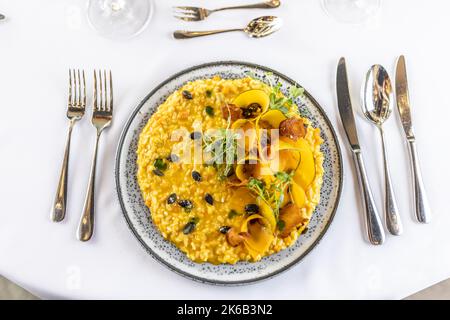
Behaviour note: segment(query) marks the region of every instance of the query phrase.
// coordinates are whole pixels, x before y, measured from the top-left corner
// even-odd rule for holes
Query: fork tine
[[[173,12],[173,14],[177,14],[190,15],[197,15],[198,13],[198,11],[190,10],[184,10],[174,9]]]
[[[105,104],[104,109],[105,107],[105,111],[108,111],[108,105],[107,88],[107,82],[106,71],[105,69],[103,70],[104,78],[103,76],[104,82],[104,93],[105,97],[104,95]]]
[[[99,87],[100,95],[99,93],[100,99],[99,110],[104,110],[103,101],[103,91],[102,87],[103,89],[102,79],[101,70],[98,70],[99,78]]]
[[[68,103],[68,107],[71,107],[72,105],[72,78],[71,69],[69,69],[69,86]]]
[[[94,70],[94,81],[93,98],[93,105],[95,110],[99,109],[98,108],[97,101],[97,79],[96,70]]]
[[[112,114],[113,108],[113,95],[112,78],[112,74],[110,69],[109,72],[109,77],[110,91],[109,89],[110,96],[109,109]]]
[[[175,18],[185,21],[198,21],[199,19],[198,17],[194,17],[180,16],[176,16],[174,15]]]
[[[82,108],[85,108],[86,104],[86,90],[85,73],[83,68],[82,72],[83,80],[83,97]]]
[[[181,10],[195,12],[198,10],[198,7],[190,6],[174,6],[173,9],[176,10]]]
[[[74,96],[73,101],[73,107],[78,107],[78,93],[77,88],[78,90],[77,76],[76,71],[75,69],[71,70],[73,71],[74,87],[73,92]]]
[[[78,96],[77,107],[81,108],[82,107],[82,103],[81,88],[81,82],[80,71],[78,68],[77,72],[78,82]]]

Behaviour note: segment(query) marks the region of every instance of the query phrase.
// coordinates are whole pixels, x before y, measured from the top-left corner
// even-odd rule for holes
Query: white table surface
[[[242,26],[251,18],[268,13],[262,10],[219,13],[202,23],[188,24],[171,19],[171,5],[192,3],[225,4],[234,1],[156,1],[155,15],[147,29],[137,37],[127,41],[114,41],[98,37],[87,24],[84,1],[69,0],[59,1],[0,1],[0,11],[10,18],[0,23],[0,198],[0,273],[43,298],[173,298],[186,299],[219,298],[223,299],[402,298],[450,276],[449,188],[450,174],[448,167],[450,156],[449,106],[450,42],[448,37],[450,2],[442,0],[429,1],[411,0],[383,1],[382,12],[377,19],[363,26],[354,26],[337,23],[325,14],[318,0],[285,0],[282,7],[273,12],[285,19],[284,29],[270,37],[256,41],[238,33],[184,41],[171,39],[171,31],[180,27],[207,28]],[[202,284],[180,277],[159,264],[144,251],[128,229],[118,204],[114,180],[114,160],[116,145],[123,126],[130,113],[150,90],[169,76],[187,67],[217,60],[241,60],[262,64],[275,69],[297,80],[314,95],[323,106],[338,132],[343,152],[345,174],[344,191],[335,219],[321,243],[298,265],[271,280],[241,287],[220,287]],[[382,247],[369,246],[363,239],[359,194],[347,145],[337,113],[334,81],[337,62],[340,56],[346,56],[355,104],[358,108],[360,84],[367,69],[374,63],[381,63],[393,74],[396,57],[400,54],[407,57],[414,121],[423,173],[433,211],[433,222],[428,225],[420,225],[413,220],[409,165],[404,141],[396,112],[386,125],[393,178],[405,229],[401,237],[388,236]],[[65,138],[67,122],[65,118],[68,67],[82,67],[88,70],[90,89],[92,68],[112,68],[115,90],[115,112],[113,126],[102,136],[97,179],[97,210],[95,235],[89,243],[76,241],[75,232],[83,203],[94,139],[94,130],[87,115],[76,127],[73,133],[67,218],[59,225],[49,221],[49,213],[56,185]],[[382,171],[377,130],[358,116],[357,120],[371,181],[379,208],[382,202]]]

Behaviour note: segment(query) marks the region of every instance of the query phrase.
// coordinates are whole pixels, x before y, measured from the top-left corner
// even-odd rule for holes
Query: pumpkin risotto
[[[217,77],[190,82],[170,95],[151,117],[140,135],[137,149],[138,181],[145,204],[149,207],[153,221],[164,237],[173,243],[191,259],[196,262],[227,263],[233,264],[239,261],[255,261],[291,246],[307,227],[315,207],[319,201],[323,174],[320,130],[312,126],[310,121],[300,115],[294,100],[304,92],[301,88],[291,87],[288,94],[283,95],[279,84],[268,76],[269,85],[250,77],[239,79],[224,79]]]

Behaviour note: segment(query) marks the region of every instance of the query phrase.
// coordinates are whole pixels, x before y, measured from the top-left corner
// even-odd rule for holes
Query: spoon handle
[[[383,129],[380,126],[380,132],[382,145],[383,155],[384,170],[385,182],[385,219],[387,228],[389,232],[393,235],[399,235],[403,232],[403,228],[398,210],[398,206],[393,189],[390,173],[388,162],[388,158],[387,153],[385,137]]]
[[[221,33],[239,31],[244,31],[244,29],[223,29],[221,30],[201,31],[188,31],[178,30],[173,33],[174,38],[177,39],[185,39],[210,35]]]
[[[353,153],[357,168],[357,171],[362,191],[363,197],[365,215],[365,219],[367,231],[368,238],[370,242],[374,245],[380,245],[384,242],[385,236],[383,228],[376,208],[374,199],[372,194],[367,175],[362,155],[360,150],[355,150]]]
[[[431,214],[430,209],[423,182],[417,153],[416,144],[414,139],[410,139],[408,142],[410,154],[412,170],[413,179],[414,187],[414,191],[415,211],[418,222],[423,223],[429,223],[431,220]]]

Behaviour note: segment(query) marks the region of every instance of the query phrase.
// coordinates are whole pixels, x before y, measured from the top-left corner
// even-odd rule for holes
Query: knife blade
[[[351,102],[347,72],[346,67],[345,58],[342,57],[339,61],[338,65],[336,83],[337,91],[338,107],[340,115],[348,140],[353,151],[360,150],[360,146],[358,138],[355,120]]]
[[[409,97],[407,76],[406,72],[406,68],[405,59],[403,55],[398,58],[396,70],[396,96],[397,106],[403,128],[407,139],[409,140],[415,138],[412,126],[412,122]]]
[[[384,232],[375,203],[370,186],[364,163],[358,138],[355,120],[351,102],[345,58],[341,58],[338,64],[336,80],[338,107],[342,123],[348,139],[353,155],[361,188],[362,196],[364,207],[364,215],[367,235],[369,242],[375,245],[380,245],[384,242],[385,236]]]
[[[412,170],[414,197],[414,208],[417,221],[421,223],[429,223],[431,220],[431,212],[426,194],[419,162],[414,132],[413,131],[409,97],[405,58],[402,54],[397,61],[396,72],[396,93],[397,107],[408,144],[409,148],[410,160]]]

